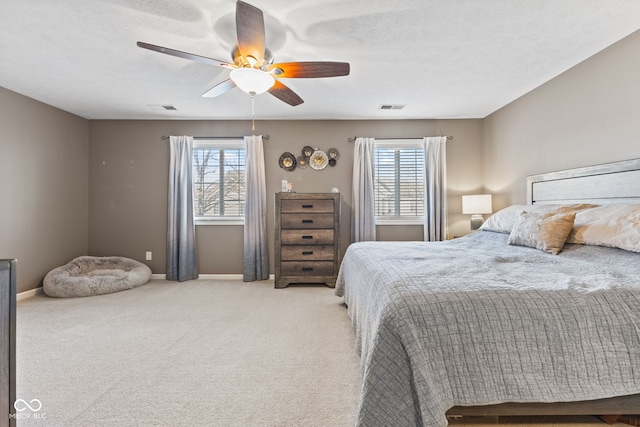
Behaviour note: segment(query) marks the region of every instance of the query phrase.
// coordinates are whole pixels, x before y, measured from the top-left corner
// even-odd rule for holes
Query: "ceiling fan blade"
[[[236,87],[236,84],[230,79],[228,79],[214,86],[202,95],[202,97],[216,97],[221,95],[227,92]]]
[[[236,8],[236,27],[238,44],[238,48],[241,54],[245,59],[249,57],[255,58],[258,63],[262,64],[265,51],[265,29],[263,13],[260,9],[242,1],[237,1]]]
[[[181,58],[195,61],[211,65],[220,66],[230,68],[236,68],[234,65],[227,62],[222,61],[202,56],[173,49],[160,46],[138,41],[136,46],[146,49],[162,53]]]
[[[280,78],[316,78],[327,77],[344,76],[349,75],[350,69],[350,64],[343,62],[289,62],[270,65],[266,70],[276,70],[274,74]]]
[[[292,106],[296,106],[302,104],[304,101],[293,91],[282,83],[279,81],[277,79],[274,85],[268,92],[277,98],[286,103]]]

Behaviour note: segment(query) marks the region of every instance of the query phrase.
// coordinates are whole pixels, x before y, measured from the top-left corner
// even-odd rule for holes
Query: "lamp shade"
[[[485,195],[470,195],[462,196],[462,214],[485,214],[492,213],[492,196],[489,194]]]
[[[249,94],[260,94],[265,92],[271,88],[275,83],[275,79],[269,74],[260,70],[252,68],[238,68],[231,71],[230,76],[231,79],[240,89]]]

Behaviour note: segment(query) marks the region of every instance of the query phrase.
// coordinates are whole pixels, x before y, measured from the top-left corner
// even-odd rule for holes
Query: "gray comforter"
[[[355,329],[364,377],[358,420],[360,426],[447,426],[445,412],[452,406],[484,405],[505,402],[548,402],[585,400],[640,393],[640,255],[620,250],[593,246],[569,245],[557,256],[534,249],[507,245],[508,235],[490,232],[478,232],[466,237],[446,242],[367,242],[352,244],[344,256],[335,292],[344,298]]]

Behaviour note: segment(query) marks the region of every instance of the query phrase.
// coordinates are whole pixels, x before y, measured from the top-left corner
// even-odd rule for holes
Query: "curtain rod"
[[[387,137],[377,138],[377,137],[373,139],[380,140],[408,140],[410,139],[414,140],[419,139],[423,139],[423,137],[408,138],[406,137]],[[355,141],[357,137],[349,137],[347,142],[353,142]],[[446,137],[448,141],[451,141],[455,138],[452,136],[446,136]]]
[[[245,137],[241,136],[194,136],[193,139],[242,139]],[[264,135],[261,137],[265,140],[269,140],[270,139],[269,135]],[[167,140],[171,137],[163,135],[161,140]]]

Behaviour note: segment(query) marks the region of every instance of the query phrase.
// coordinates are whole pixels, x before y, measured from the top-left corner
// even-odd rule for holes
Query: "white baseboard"
[[[198,280],[243,280],[243,275],[241,274],[199,274]],[[165,279],[167,275],[163,274],[152,274],[151,279]],[[269,275],[269,280],[274,280],[274,274]]]
[[[200,274],[198,280],[243,280],[243,275],[241,274]],[[38,287],[27,291],[21,292],[16,295],[16,301],[18,301],[44,293],[42,287]],[[152,274],[150,279],[165,279],[167,275],[163,274]],[[274,280],[274,274],[269,275],[269,280]]]
[[[42,287],[38,287],[38,288],[18,293],[16,296],[16,301],[18,301],[41,294],[43,293],[43,289]]]

